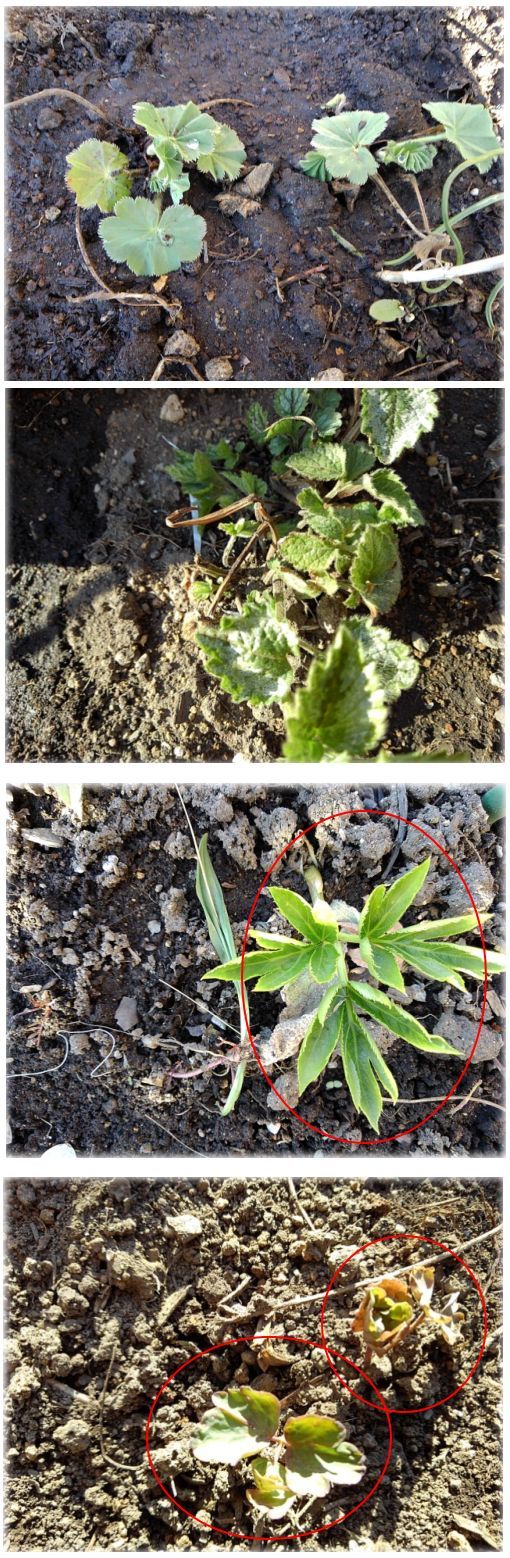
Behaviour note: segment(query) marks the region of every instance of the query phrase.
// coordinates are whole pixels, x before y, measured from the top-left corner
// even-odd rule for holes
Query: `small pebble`
[[[229,359],[225,357],[210,359],[205,365],[205,377],[209,380],[230,380],[233,376],[233,366]]]
[[[50,107],[45,107],[40,110],[36,121],[38,130],[49,130],[58,128],[63,122],[63,115]]]

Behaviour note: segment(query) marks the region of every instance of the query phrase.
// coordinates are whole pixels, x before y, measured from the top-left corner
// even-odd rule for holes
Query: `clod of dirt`
[[[199,344],[193,336],[186,331],[178,330],[172,333],[165,343],[164,348],[164,356],[167,357],[177,356],[192,359],[199,355],[201,349]]]
[[[171,393],[166,398],[160,410],[160,420],[173,424],[179,423],[185,419],[186,413],[181,401],[176,393]]]
[[[223,357],[211,359],[205,364],[205,375],[206,379],[219,381],[230,380],[233,376],[234,370],[230,359]]]
[[[133,1294],[141,1300],[150,1300],[156,1295],[160,1288],[160,1280],[155,1270],[141,1254],[132,1255],[123,1251],[107,1252],[107,1266],[109,1279],[114,1287]]]
[[[54,1441],[64,1453],[68,1453],[72,1455],[81,1455],[89,1448],[93,1437],[93,1431],[90,1425],[81,1418],[71,1419],[65,1424],[55,1429],[52,1436]]]
[[[201,1235],[203,1226],[201,1220],[192,1214],[183,1213],[165,1218],[163,1230],[164,1236],[170,1239],[174,1239],[179,1243],[186,1244]]]

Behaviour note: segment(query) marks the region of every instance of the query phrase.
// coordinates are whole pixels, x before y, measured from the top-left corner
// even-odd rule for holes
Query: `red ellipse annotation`
[[[339,1274],[359,1255],[381,1243],[415,1241],[433,1246],[444,1252],[458,1263],[468,1275],[477,1293],[481,1306],[483,1322],[483,1332],[481,1344],[475,1360],[468,1372],[460,1383],[446,1395],[438,1400],[422,1406],[403,1408],[388,1407],[385,1402],[386,1410],[393,1416],[414,1415],[435,1410],[458,1395],[473,1377],[480,1364],[486,1348],[488,1329],[488,1318],[486,1304],[483,1292],[476,1275],[459,1254],[438,1240],[424,1236],[420,1233],[398,1233],[379,1236],[351,1252],[335,1271],[328,1284],[322,1305],[320,1319],[322,1340],[325,1352],[333,1372],[350,1393],[360,1402],[376,1411],[380,1411],[380,1406],[357,1393],[339,1374],[332,1360],[335,1355],[334,1350],[328,1348],[325,1332],[325,1320],[327,1306]],[[370,1286],[370,1279],[367,1278],[366,1286]],[[373,1389],[373,1382],[369,1381]]]
[[[290,1342],[326,1354],[326,1350],[321,1342],[313,1342],[301,1337],[257,1333],[257,1336],[243,1336],[225,1340],[210,1347],[186,1360],[166,1379],[153,1400],[147,1418],[145,1438],[146,1451],[151,1471],[163,1494],[187,1517],[204,1528],[226,1536],[254,1543],[280,1544],[284,1541],[299,1541],[344,1523],[370,1500],[380,1486],[390,1463],[393,1440],[390,1413],[377,1386],[371,1385],[380,1402],[380,1410],[384,1413],[388,1434],[388,1444],[384,1464],[372,1486],[359,1502],[335,1520],[306,1531],[282,1533],[280,1529],[274,1536],[264,1536],[227,1530],[199,1517],[180,1502],[167,1488],[159,1476],[153,1461],[150,1444],[151,1428],[158,1405],[166,1390],[183,1371],[227,1347],[239,1347],[257,1341],[269,1341]],[[351,1368],[368,1383],[372,1383],[363,1369],[335,1349],[331,1349],[331,1355]]]
[[[253,901],[247,918],[241,953],[240,987],[244,1019],[254,1057],[268,1085],[284,1107],[300,1123],[321,1137],[360,1149],[378,1146],[400,1139],[419,1129],[438,1114],[448,1100],[454,1095],[467,1072],[473,1058],[481,1034],[486,1008],[488,979],[486,950],[481,919],[473,895],[458,866],[443,845],[417,823],[396,813],[377,808],[350,808],[319,819],[296,835],[277,856],[266,873]],[[359,1141],[330,1132],[309,1121],[290,1105],[271,1079],[259,1055],[251,1029],[247,1007],[244,974],[244,963],[252,920],[261,895],[277,865],[295,845],[321,825],[341,817],[348,817],[357,815],[379,816],[404,823],[418,832],[446,859],[462,883],[477,921],[483,956],[484,974],[481,1013],[475,1037],[469,1054],[457,1078],[445,1095],[435,1107],[413,1125],[389,1135]]]

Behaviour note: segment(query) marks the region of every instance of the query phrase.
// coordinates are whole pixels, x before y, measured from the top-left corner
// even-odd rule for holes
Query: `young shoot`
[[[455,180],[472,168],[485,175],[503,153],[503,146],[495,133],[489,111],[481,104],[431,102],[421,105],[438,127],[400,141],[384,138],[389,116],[385,113],[337,111],[339,99],[334,96],[327,105],[329,115],[313,121],[312,148],[299,163],[305,173],[320,180],[339,179],[357,189],[372,180],[382,195],[416,236],[414,246],[398,259],[387,261],[382,275],[387,279],[389,266],[398,266],[413,258],[433,266],[438,251],[452,258],[451,279],[455,281],[457,269],[462,276],[465,256],[458,229],[467,218],[503,199],[502,194],[491,194],[451,216],[450,199]],[[414,179],[432,166],[439,151],[452,146],[460,159],[447,175],[442,188],[440,204],[441,220],[437,225],[429,220],[419,195],[424,228],[418,228],[386,184],[381,174],[381,167],[395,165]],[[424,290],[434,294],[446,290],[451,284],[449,275],[437,285],[428,284],[424,268]],[[502,284],[498,282],[487,300],[486,316],[491,326],[493,301]],[[374,314],[371,307],[370,312],[376,320],[390,317]],[[479,268],[483,272],[487,263],[482,261]]]
[[[355,1486],[365,1474],[366,1465],[363,1453],[345,1439],[343,1426],[335,1419],[313,1413],[299,1417],[288,1416],[282,1425],[280,1401],[273,1394],[243,1386],[212,1394],[212,1408],[206,1410],[191,1440],[192,1451],[198,1461],[234,1467],[247,1459],[254,1484],[246,1490],[246,1498],[258,1517],[279,1520],[291,1513],[297,1501],[325,1498],[334,1487]]]
[[[370,1363],[373,1356],[385,1357],[404,1345],[418,1328],[440,1334],[449,1348],[463,1345],[462,1326],[465,1317],[459,1306],[459,1292],[450,1293],[439,1310],[432,1307],[435,1276],[434,1269],[429,1266],[411,1270],[407,1278],[383,1278],[376,1284],[368,1287],[351,1324],[352,1331],[362,1337],[365,1347],[364,1363]]]
[[[191,102],[160,108],[144,102],[133,105],[133,120],[149,137],[146,150],[151,172],[129,167],[129,158],[112,142],[88,139],[67,155],[66,186],[74,193],[78,209],[97,208],[106,215],[99,223],[98,232],[109,260],[126,264],[136,276],[163,276],[199,258],[206,233],[206,223],[183,200],[191,186],[186,164],[216,181],[237,178],[245,159],[245,149],[235,132]],[[141,177],[153,198],[132,192],[133,182]]]
[[[404,1006],[396,1002],[387,991],[405,993],[404,969],[409,968],[431,981],[448,984],[462,992],[467,989],[463,978],[484,979],[483,950],[457,938],[476,929],[478,920],[472,911],[442,920],[420,920],[407,926],[401,923],[425,884],[431,862],[430,857],[406,872],[390,887],[378,884],[369,895],[361,913],[350,907],[347,926],[315,888],[313,903],[286,887],[268,889],[280,916],[297,936],[252,925],[250,934],[258,950],[245,952],[244,981],[255,981],[255,991],[274,992],[300,980],[318,993],[307,1031],[296,1039],[297,1063],[294,1077],[299,1098],[319,1079],[332,1062],[342,1067],[345,1083],[356,1111],[378,1132],[385,1097],[398,1103],[398,1085],[367,1022],[367,1018],[416,1050],[437,1056],[440,1062],[459,1053],[439,1032],[431,1032]],[[240,984],[241,958],[235,957],[204,973],[203,980],[220,979]],[[500,952],[486,952],[488,974],[501,973],[505,964]]]

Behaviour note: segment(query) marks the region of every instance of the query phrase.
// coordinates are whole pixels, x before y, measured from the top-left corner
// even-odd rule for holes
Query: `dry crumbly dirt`
[[[160,309],[119,306],[110,299],[87,301],[96,288],[81,259],[75,237],[73,196],[65,189],[66,154],[89,136],[115,139],[144,173],[143,132],[134,134],[130,111],[136,101],[246,99],[215,109],[244,140],[249,167],[271,161],[274,175],[258,210],[247,218],[225,215],[216,202],[217,187],[192,170],[189,202],[206,219],[209,255],[169,277],[165,296],[178,304],[178,323],[198,340],[198,372],[213,358],[228,357],[236,379],[306,380],[330,369],[349,380],[390,379],[402,373],[425,379],[495,380],[500,376],[498,331],[492,339],[482,311],[494,277],[476,277],[465,290],[434,300],[414,288],[403,291],[411,317],[390,331],[379,328],[367,313],[371,303],[389,292],[377,275],[385,261],[407,251],[413,236],[373,184],[362,190],[352,210],[330,187],[305,176],[298,164],[310,144],[312,120],[334,92],[342,91],[347,109],[386,110],[392,137],[418,133],[431,126],[420,105],[427,101],[480,101],[500,120],[502,80],[502,7],[464,7],[259,9],[110,7],[70,9],[14,7],[10,13],[7,53],[7,98],[58,86],[74,90],[112,115],[112,130],[78,104],[55,98],[13,109],[9,116],[9,377],[30,380],[149,380],[159,365],[174,325]],[[501,252],[498,206],[473,217],[461,230],[470,260]],[[108,262],[97,236],[97,211],[83,213],[83,231],[94,266],[115,290],[133,289],[132,273]],[[439,220],[441,186],[454,160],[442,152],[419,182],[433,227]],[[499,187],[500,166],[497,162],[485,177],[469,171],[455,185],[455,211]],[[412,190],[396,169],[387,169],[387,183],[410,213],[418,214]],[[318,273],[277,293],[277,281],[318,267]],[[332,226],[362,254],[360,258],[338,245]],[[188,369],[169,364],[168,375],[181,379]],[[134,285],[150,293],[151,283],[143,279]]]
[[[235,1111],[223,1119],[218,1112],[228,1093],[228,1064],[217,1065],[239,1033],[236,995],[229,985],[202,983],[200,978],[216,961],[196,896],[194,851],[181,804],[173,786],[158,785],[84,790],[82,824],[52,795],[13,790],[10,837],[9,977],[11,1004],[9,1060],[12,1152],[34,1155],[67,1140],[79,1154],[302,1154],[313,1156],[353,1153],[361,1141],[375,1142],[374,1133],[353,1109],[338,1061],[308,1090],[300,1111],[315,1129],[310,1130],[281,1108],[253,1058]],[[222,885],[237,947],[241,947],[246,919],[258,886],[274,859],[298,832],[336,812],[372,807],[406,816],[445,848],[459,866],[480,910],[492,912],[486,931],[488,946],[504,945],[501,823],[491,829],[480,799],[484,787],[417,784],[407,786],[331,785],[309,789],[236,785],[182,788],[197,838],[208,832],[211,861]],[[445,858],[412,827],[405,830],[396,859],[392,860],[398,823],[361,814],[320,824],[311,834],[328,901],[344,901],[358,908],[379,880],[390,882],[431,853],[432,865],[416,906],[427,918],[462,913],[468,905],[465,890]],[[496,978],[490,983],[487,1011],[474,1059],[455,1097],[425,1125],[386,1146],[370,1146],[375,1153],[480,1155],[501,1152],[503,1008]],[[379,1030],[376,1035],[396,1076],[402,1103],[384,1107],[380,1134],[391,1135],[419,1122],[436,1105],[417,1101],[443,1097],[460,1073],[462,1061],[420,1053]],[[441,1031],[466,1058],[474,1041],[480,1013],[481,986],[468,979],[466,994],[407,972],[410,1010],[431,1031]],[[253,1032],[265,1056],[276,1025],[309,1009],[307,1004],[284,1006],[279,993],[249,995]],[[307,894],[302,871],[310,859],[295,847],[277,867],[277,883]],[[256,918],[283,929],[267,894],[261,900]],[[289,1062],[273,1059],[272,1077],[280,1091],[289,1074]],[[56,1070],[65,1053],[65,1035],[71,1047],[67,1062]],[[217,1029],[216,1017],[235,1028]]]
[[[7,1193],[7,1416],[9,1440],[6,1515],[10,1549],[234,1550],[240,1541],[210,1532],[180,1514],[155,1484],[144,1453],[144,1428],[150,1404],[165,1378],[194,1354],[231,1338],[278,1335],[320,1341],[320,1302],[330,1277],[349,1253],[382,1234],[414,1232],[465,1252],[488,1299],[489,1346],[470,1383],[445,1405],[426,1414],[393,1417],[394,1447],[386,1478],[372,1500],[344,1524],[300,1541],[305,1550],[471,1551],[500,1547],[501,1453],[499,1440],[501,1295],[499,1182],[314,1180],[245,1182],[234,1180],[10,1182]],[[228,1531],[254,1532],[243,1494],[247,1470],[197,1464],[189,1449],[190,1432],[218,1389],[243,1382],[293,1398],[287,1412],[317,1411],[338,1418],[367,1461],[366,1477],[356,1489],[334,1491],[309,1512],[307,1524],[328,1523],[353,1506],[382,1469],[388,1445],[386,1420],[334,1382],[323,1349],[276,1341],[261,1348],[242,1344],[219,1351],[178,1375],[158,1406],[151,1446],[160,1476],[189,1510]],[[424,1405],[456,1389],[476,1358],[482,1335],[481,1307],[472,1283],[452,1259],[437,1265],[435,1294],[439,1302],[459,1286],[465,1319],[463,1349],[451,1352],[424,1329],[394,1357],[393,1375],[384,1382],[379,1367],[372,1372],[390,1403]],[[410,1259],[431,1260],[430,1244],[382,1244],[351,1262],[336,1286],[330,1322],[348,1357],[359,1364],[363,1352],[348,1323],[361,1295],[340,1291],[340,1283],[374,1279]],[[287,1523],[275,1544],[277,1550],[295,1551]],[[340,1365],[356,1390],[357,1374]]]
[[[11,760],[130,761],[231,761],[237,755],[256,762],[280,757],[284,724],[275,704],[253,711],[247,703],[235,704],[205,670],[189,618],[193,554],[190,530],[166,530],[163,518],[183,497],[164,469],[173,456],[168,439],[192,450],[223,437],[234,443],[243,433],[247,406],[260,397],[271,415],[272,395],[250,391],[183,390],[179,396],[182,419],[174,425],[162,417],[168,391],[15,391],[11,397],[9,625],[9,756]],[[499,438],[502,409],[499,391],[445,390],[440,393],[440,412],[433,430],[397,467],[424,515],[423,528],[401,532],[404,583],[394,610],[384,619],[393,635],[416,647],[421,669],[416,684],[395,703],[384,747],[396,753],[441,749],[483,762],[501,757],[503,710]],[[220,564],[225,539],[211,526],[204,541],[204,556]],[[244,575],[240,593],[262,582],[264,554]],[[260,473],[259,456],[246,463]],[[324,626],[320,643],[330,642]]]

